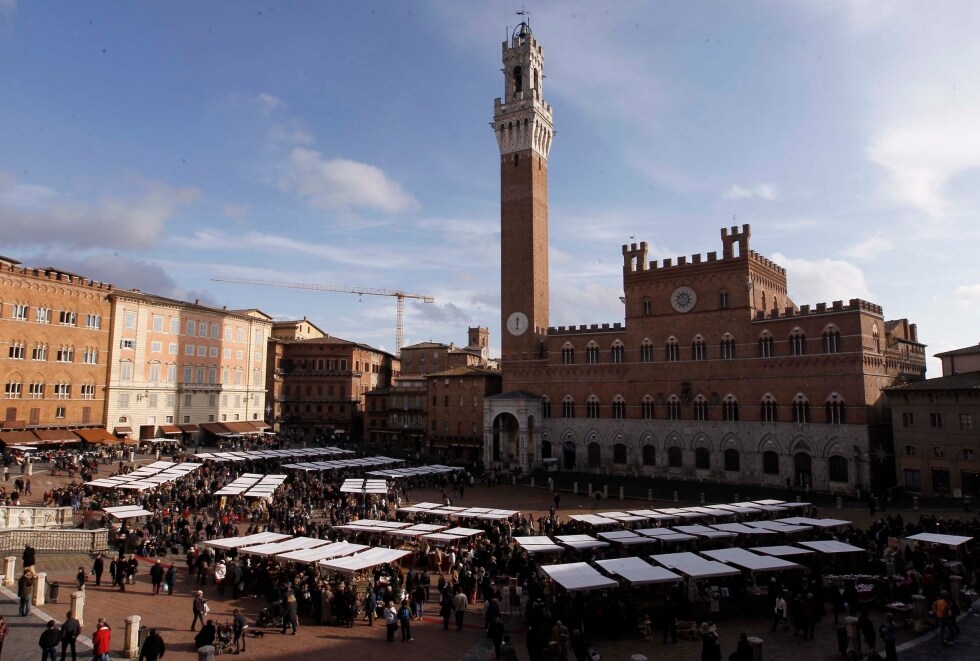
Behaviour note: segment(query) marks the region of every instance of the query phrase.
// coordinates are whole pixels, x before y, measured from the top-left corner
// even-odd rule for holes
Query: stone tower
[[[501,293],[502,359],[505,367],[542,357],[549,319],[547,160],[554,132],[551,106],[544,101],[542,90],[544,57],[542,48],[526,23],[522,22],[514,31],[509,42],[502,43],[504,97],[495,99],[493,124],[500,152],[501,184]]]

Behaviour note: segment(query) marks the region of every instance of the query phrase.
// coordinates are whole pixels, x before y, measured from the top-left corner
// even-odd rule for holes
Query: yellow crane
[[[284,282],[265,280],[235,279],[223,278],[211,278],[211,281],[237,284],[309,290],[329,292],[349,293],[358,295],[387,296],[396,298],[396,354],[400,354],[404,336],[403,330],[404,302],[405,298],[421,300],[426,303],[434,303],[434,297],[427,295],[415,294],[397,290],[311,283]]]

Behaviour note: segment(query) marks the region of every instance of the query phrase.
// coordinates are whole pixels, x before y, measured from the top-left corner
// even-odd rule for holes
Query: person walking
[[[398,628],[397,619],[397,612],[392,601],[388,601],[383,611],[383,616],[386,627],[387,642],[394,642],[394,631]]]
[[[667,644],[669,635],[672,644],[676,644],[677,640],[677,622],[676,607],[673,601],[672,597],[668,596],[661,609],[661,614],[663,625],[663,644]]]
[[[885,623],[881,625],[880,632],[885,649],[885,657],[886,661],[897,661],[896,640],[896,626],[894,622],[894,615],[888,612]]]
[[[198,590],[192,604],[193,617],[191,631],[195,631],[196,625],[199,620],[204,627],[205,623],[204,617],[207,611],[207,600],[204,598],[203,591]]]
[[[373,626],[374,620],[377,613],[377,596],[373,588],[369,586],[366,594],[364,603],[365,607],[365,620],[367,620],[369,626]]]
[[[773,621],[771,627],[771,631],[776,631],[777,627],[782,624],[784,632],[788,628],[787,617],[787,604],[783,594],[778,594],[775,601]]]
[[[105,569],[104,560],[101,554],[97,554],[93,564],[92,572],[95,577],[95,586],[98,587],[101,585],[101,579]]]
[[[286,593],[285,600],[286,611],[283,617],[282,635],[286,635],[286,628],[291,628],[291,635],[297,635],[298,623],[298,618],[297,603],[296,596],[290,588]]]
[[[31,613],[31,602],[35,581],[32,569],[28,567],[24,570],[22,575],[18,580],[19,615],[26,616]]]
[[[87,579],[87,575],[83,567],[79,567],[76,576],[76,583],[78,591],[84,591]]]
[[[164,656],[166,647],[163,639],[155,628],[151,628],[141,648],[138,661],[157,661]]]
[[[495,655],[495,659],[501,659],[501,650],[505,633],[505,630],[501,616],[498,614],[490,624],[488,630],[489,635],[494,645]]]
[[[411,633],[411,627],[412,613],[407,599],[402,601],[398,614],[398,621],[402,634],[402,642],[413,640]]]
[[[453,603],[448,588],[446,588],[441,592],[440,609],[440,614],[443,619],[443,631],[449,631],[449,623],[453,613]]]
[[[57,647],[60,637],[60,631],[56,626],[55,620],[49,620],[44,630],[39,637],[39,645],[42,650],[42,654],[41,661],[56,661],[56,653]]]
[[[164,569],[159,558],[151,567],[149,573],[151,581],[152,589],[152,593],[154,596],[160,594],[161,587],[165,574]]]
[[[29,568],[33,568],[36,562],[36,551],[28,542],[25,546],[22,556],[23,566],[25,569]]]
[[[937,619],[939,627],[939,639],[941,644],[949,646],[953,646],[952,637],[952,629],[950,625],[951,608],[947,599],[948,593],[943,590],[933,604],[933,611]]]
[[[468,599],[461,589],[457,587],[457,591],[452,601],[453,610],[455,615],[456,629],[457,632],[462,631],[464,615],[468,605]]]
[[[108,624],[103,618],[99,618],[96,629],[92,637],[93,653],[93,661],[109,661],[109,652],[111,641],[111,630]]]
[[[235,649],[235,653],[245,652],[246,648],[246,631],[248,628],[247,620],[241,610],[237,608],[233,610],[233,628]]]
[[[729,656],[729,661],[753,661],[753,651],[745,633],[741,633],[735,652]]]
[[[168,593],[172,597],[177,577],[177,572],[175,563],[171,563],[165,575],[166,588]]]
[[[81,626],[79,620],[74,617],[73,611],[68,611],[66,615],[66,619],[60,630],[61,654],[61,661],[66,661],[67,652],[70,647],[71,650],[71,657],[72,661],[77,661],[76,641],[81,632]]]

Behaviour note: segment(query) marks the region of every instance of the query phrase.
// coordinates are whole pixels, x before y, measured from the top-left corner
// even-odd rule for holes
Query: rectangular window
[[[149,382],[156,383],[160,381],[160,364],[151,364],[149,372]]]
[[[80,395],[81,399],[91,400],[95,399],[95,384],[83,384],[80,388]]]
[[[243,360],[244,358],[244,351],[240,349],[236,350],[236,359],[239,360]]]
[[[340,362],[340,367],[338,368],[342,371],[346,371],[347,369],[347,360],[345,359],[340,359],[339,364]]]
[[[933,429],[943,429],[943,421],[942,414],[934,412],[929,414],[930,416],[930,427]]]
[[[121,348],[125,349],[134,350],[136,349],[136,339],[122,339],[121,342]]]
[[[170,333],[175,335],[179,334],[180,330],[180,322],[179,318],[170,318]]]
[[[12,307],[12,319],[18,321],[28,321],[28,306],[23,304],[14,304]]]
[[[21,399],[22,395],[22,383],[18,382],[9,382],[5,384],[4,395],[6,399]]]
[[[905,428],[914,428],[914,412],[902,412],[902,426]]]
[[[192,404],[192,395],[190,394],[185,394],[184,397],[184,406],[189,408]]]
[[[223,358],[226,359],[231,359],[232,355],[231,350],[230,348],[224,348],[222,354],[223,352]]]
[[[169,416],[169,415],[165,417],[165,422],[168,424],[172,424],[174,421],[174,416]]]
[[[216,406],[217,400],[217,396],[213,393],[208,395],[208,406],[212,408]]]
[[[30,399],[43,399],[44,395],[45,383],[31,383],[29,386],[29,395]]]
[[[218,348],[213,346],[209,348],[209,354],[211,358],[217,358],[218,356]]]
[[[178,355],[179,351],[178,343],[174,342],[168,343],[168,353],[171,355]]]
[[[98,364],[98,350],[93,348],[86,348],[83,353],[83,363],[88,364]]]
[[[203,345],[199,345],[197,348],[197,355],[200,357],[206,357],[207,353],[207,347]]]
[[[185,344],[185,355],[189,356],[193,356],[195,352],[195,345],[191,344],[187,344],[186,346]]]
[[[12,359],[24,359],[26,354],[26,348],[23,342],[14,342],[10,344],[8,351],[8,357]]]
[[[120,362],[120,379],[123,381],[132,381],[133,377],[133,364],[130,362]]]
[[[152,341],[151,344],[151,353],[162,353],[162,342],[158,341]]]
[[[185,366],[183,370],[183,383],[190,383],[192,380],[192,368],[189,366]]]
[[[148,408],[157,408],[158,404],[158,393],[151,393],[148,397]]]
[[[203,321],[199,323],[199,337],[204,338],[208,337],[208,323]]]
[[[39,344],[35,345],[32,351],[32,360],[41,361],[46,361],[48,356],[48,346],[45,344]]]
[[[55,359],[59,362],[64,362],[68,363],[73,362],[74,348],[69,346],[59,348]]]
[[[237,329],[237,341],[240,342],[244,342],[245,340],[244,329],[243,329],[239,327]]]
[[[196,322],[193,320],[187,320],[186,325],[186,334],[192,336],[196,334]]]
[[[176,395],[173,393],[168,393],[165,398],[166,406],[170,408],[174,407],[176,404]]]
[[[211,325],[210,336],[212,340],[217,340],[219,336],[219,326],[215,321]]]
[[[96,314],[87,314],[85,324],[86,328],[99,330],[101,327],[101,316]]]
[[[133,311],[125,311],[124,316],[123,327],[126,329],[135,329],[137,322],[137,313]]]
[[[190,423],[190,416],[186,415],[184,416],[183,417],[183,423],[188,424],[186,423]]]
[[[214,414],[210,414],[206,417],[208,417],[208,422],[214,422],[215,420],[215,416]]]
[[[152,330],[155,332],[163,332],[164,326],[164,320],[162,315],[154,315],[152,319]]]
[[[62,325],[71,326],[75,326],[77,322],[77,314],[74,312],[65,310],[61,310],[59,314],[59,323]]]
[[[960,427],[961,430],[972,430],[974,427],[972,414],[968,413],[959,413]]]
[[[66,416],[66,408],[64,407],[57,407],[55,413],[55,417],[58,419],[64,419]]]
[[[227,342],[232,340],[232,328],[229,326],[225,326],[224,329],[224,338]]]
[[[54,395],[55,399],[70,399],[71,384],[60,383],[62,384],[54,384]]]
[[[128,393],[120,393],[118,399],[118,405],[120,409],[128,409],[129,403],[130,398]]]
[[[46,324],[50,324],[51,320],[51,308],[37,308],[36,321],[37,323]]]

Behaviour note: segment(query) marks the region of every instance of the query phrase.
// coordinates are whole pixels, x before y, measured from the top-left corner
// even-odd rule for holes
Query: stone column
[[[925,595],[912,595],[913,615],[913,631],[916,633],[923,633],[928,627],[926,620],[927,613],[929,609]]]
[[[700,496],[699,500],[701,506],[705,505],[706,501],[704,492],[700,492],[699,496]]]
[[[198,661],[214,661],[215,651],[215,647],[209,645],[197,649]]]
[[[578,495],[578,482],[576,481],[574,482],[573,483],[573,495]]]
[[[26,461],[26,470],[25,472],[27,476],[29,476],[33,475],[33,465],[29,458]]]
[[[652,489],[648,489],[648,501],[652,502],[653,498],[653,491]]]
[[[138,614],[125,618],[125,625],[123,655],[126,658],[137,658],[139,655],[139,633],[141,618]]]
[[[861,643],[860,632],[858,628],[858,617],[849,616],[844,618],[844,622],[847,628],[848,634],[848,651],[861,652]]]
[[[71,607],[70,609],[76,619],[79,621],[80,625],[84,625],[84,619],[85,591],[74,591],[71,595]]]
[[[620,500],[624,500],[624,488],[625,487],[621,486],[619,488],[619,498]]]
[[[952,600],[962,607],[962,590],[963,580],[962,576],[952,575],[949,577],[950,583],[950,592]]]
[[[607,484],[603,486],[603,498],[604,500],[608,500],[608,484]]]
[[[17,556],[5,556],[5,567],[3,583],[6,586],[14,585],[17,577],[15,577]]]
[[[43,572],[36,574],[34,586],[33,603],[36,606],[41,606],[46,604],[45,600],[46,580],[47,574]]]
[[[756,637],[748,637],[747,639],[752,650],[753,654],[753,661],[763,661],[763,649],[764,643],[763,639]]]
[[[678,502],[678,491],[675,490],[673,493],[673,500],[674,502]]]

